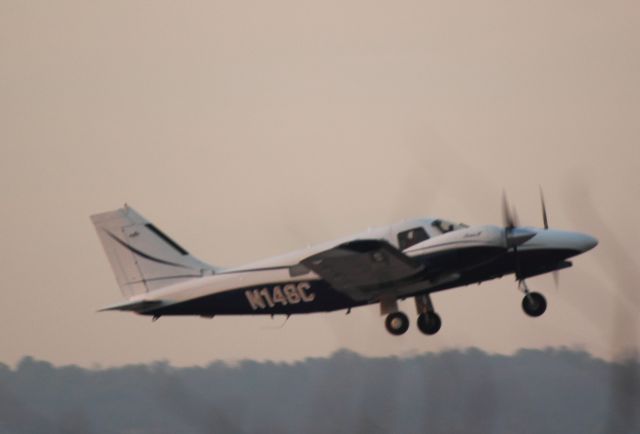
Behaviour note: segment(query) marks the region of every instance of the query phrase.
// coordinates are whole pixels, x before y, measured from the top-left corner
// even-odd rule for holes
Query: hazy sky
[[[0,362],[11,363],[28,354],[60,364],[109,365],[167,359],[178,366],[244,358],[287,360],[326,355],[343,346],[366,355],[404,354],[470,346],[507,354],[522,347],[571,346],[607,358],[638,346],[640,260],[636,259],[640,211],[640,3],[636,1],[321,1],[176,2],[172,1],[0,1],[0,265]],[[282,319],[264,317],[164,318],[153,324],[149,318],[122,313],[94,313],[101,306],[120,301],[120,294],[88,215],[130,204],[201,259],[221,266],[236,265],[404,218],[428,215],[479,224],[500,222],[500,195],[506,189],[524,224],[541,225],[537,186],[545,187],[551,226],[588,232],[602,240],[599,248],[575,260],[575,267],[562,272],[559,291],[548,276],[530,280],[530,285],[548,296],[549,310],[541,319],[527,318],[520,309],[521,295],[510,278],[437,294],[433,298],[444,324],[438,336],[424,337],[414,326],[401,338],[389,336],[375,306],[344,312],[292,317],[281,330]],[[401,307],[416,321],[413,300],[406,300]]]

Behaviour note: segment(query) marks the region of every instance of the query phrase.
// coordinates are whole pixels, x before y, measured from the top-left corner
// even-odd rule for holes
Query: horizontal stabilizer
[[[161,307],[164,303],[161,301],[147,301],[143,300],[141,301],[126,302],[113,305],[101,309],[97,312],[110,311],[123,311],[144,312],[153,309]]]

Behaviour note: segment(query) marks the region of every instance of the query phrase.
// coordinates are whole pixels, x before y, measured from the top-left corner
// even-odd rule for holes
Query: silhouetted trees
[[[537,433],[640,433],[640,363],[635,359],[613,364],[593,358],[587,353],[568,350],[524,350],[512,356],[489,355],[476,349],[426,354],[409,358],[366,358],[343,349],[327,359],[313,358],[291,364],[245,361],[233,366],[217,362],[206,367],[174,368],[164,362],[93,370],[70,366],[56,368],[49,363],[25,357],[14,370],[0,363],[0,434],[79,433],[93,434],[226,433],[466,433],[520,434]]]

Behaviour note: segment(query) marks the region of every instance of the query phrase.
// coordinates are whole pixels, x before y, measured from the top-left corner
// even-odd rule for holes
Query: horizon
[[[287,360],[278,360],[264,359],[260,360],[249,358],[235,360],[223,359],[213,359],[202,364],[186,365],[173,365],[169,359],[159,359],[146,362],[136,362],[117,365],[110,365],[106,366],[96,363],[87,366],[73,363],[65,364],[56,364],[44,359],[40,359],[30,355],[24,355],[13,365],[0,361],[0,366],[4,366],[15,372],[25,362],[43,363],[51,366],[56,369],[73,368],[78,368],[89,371],[103,371],[138,366],[152,367],[157,366],[164,366],[175,369],[206,368],[210,366],[221,364],[230,368],[234,368],[246,363],[293,366],[316,360],[327,360],[346,355],[363,359],[376,360],[394,359],[399,360],[410,360],[427,357],[457,354],[462,355],[479,353],[487,357],[510,358],[516,358],[529,353],[539,353],[547,355],[569,354],[588,356],[589,359],[609,365],[623,365],[631,363],[640,363],[640,352],[630,352],[626,354],[620,354],[617,358],[610,360],[598,357],[581,348],[562,346],[560,347],[525,348],[520,348],[509,354],[488,352],[479,347],[447,348],[436,351],[426,351],[418,353],[391,354],[376,356],[368,356],[347,348],[339,348],[327,355],[321,356],[308,356],[301,359]]]

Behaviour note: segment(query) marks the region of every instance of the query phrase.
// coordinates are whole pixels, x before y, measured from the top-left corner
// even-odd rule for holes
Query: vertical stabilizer
[[[133,209],[125,205],[124,208],[90,216],[94,225],[122,292],[127,298],[143,293],[206,275],[214,274],[216,269],[192,256],[188,252]]]

